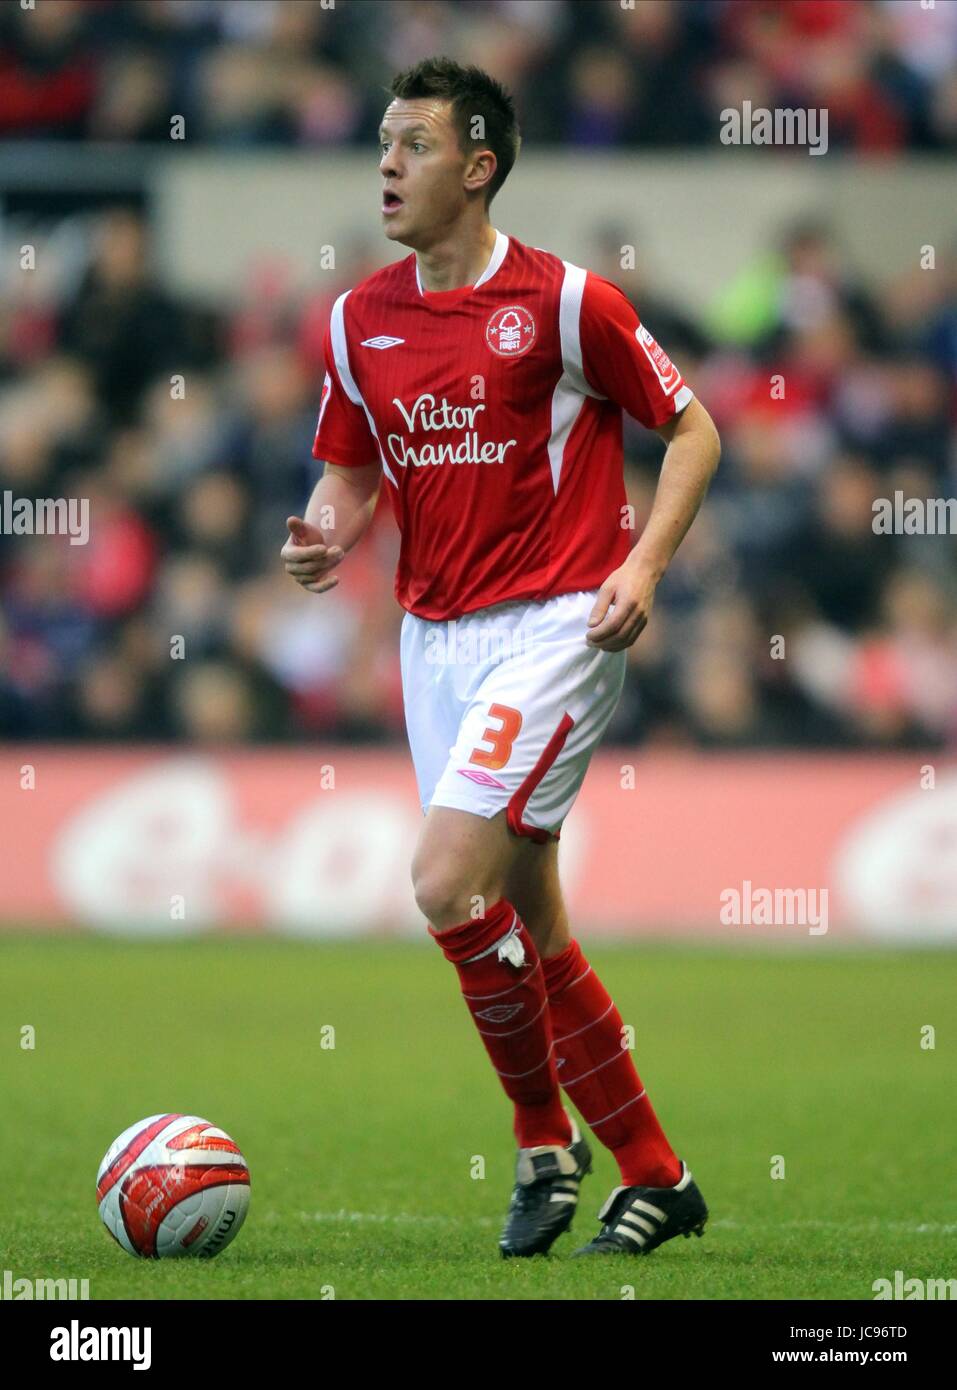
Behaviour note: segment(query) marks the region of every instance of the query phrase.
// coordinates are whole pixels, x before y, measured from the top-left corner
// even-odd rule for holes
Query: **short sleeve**
[[[609,281],[589,272],[586,277],[581,306],[579,328],[583,370],[588,383],[603,396],[613,401],[648,428],[658,427],[683,410],[693,397],[679,370],[640,321],[635,309],[619,288]]]
[[[313,457],[340,466],[366,466],[380,460],[379,451],[363,408],[349,399],[342,384],[334,359],[331,343],[331,333],[327,327],[324,344],[324,356],[326,369],[312,453]]]

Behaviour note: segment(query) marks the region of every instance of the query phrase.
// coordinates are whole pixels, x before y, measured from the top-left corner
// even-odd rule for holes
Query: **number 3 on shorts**
[[[519,711],[511,707],[496,703],[492,703],[489,708],[489,717],[502,721],[502,729],[487,728],[482,736],[482,742],[492,743],[492,751],[487,751],[481,748],[474,749],[468,761],[493,771],[503,768],[511,756],[513,743],[521,728],[522,716]]]

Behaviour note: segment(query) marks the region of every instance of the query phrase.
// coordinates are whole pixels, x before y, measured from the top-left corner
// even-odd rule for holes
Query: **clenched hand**
[[[287,517],[289,537],[282,549],[281,555],[286,571],[304,588],[312,592],[321,593],[337,585],[339,579],[334,576],[324,577],[341,562],[345,554],[341,546],[325,544],[322,533],[318,528],[298,517]]]

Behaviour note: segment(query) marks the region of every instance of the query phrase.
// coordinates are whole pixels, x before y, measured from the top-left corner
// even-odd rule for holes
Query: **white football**
[[[225,1132],[199,1117],[169,1113],[151,1116],[124,1130],[106,1152],[97,1175],[97,1200],[100,1216],[110,1234],[128,1253],[147,1258],[212,1257],[232,1242],[243,1224],[249,1204],[250,1182],[247,1164],[238,1146]]]

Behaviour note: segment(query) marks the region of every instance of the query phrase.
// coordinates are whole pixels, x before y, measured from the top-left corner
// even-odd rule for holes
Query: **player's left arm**
[[[695,397],[680,413],[654,428],[667,445],[652,510],[642,535],[623,564],[604,580],[589,619],[588,643],[605,651],[620,651],[632,645],[648,622],[658,584],[699,509],[720,457],[720,437],[709,414]]]
[[[589,271],[584,284],[579,317],[580,348],[583,374],[593,392],[615,402],[648,429],[654,429],[667,445],[652,511],[643,533],[624,563],[604,580],[589,619],[586,642],[609,652],[629,647],[647,624],[658,583],[699,509],[720,456],[720,440],[709,413],[694,397],[678,369],[638,318],[636,310],[616,285]]]

